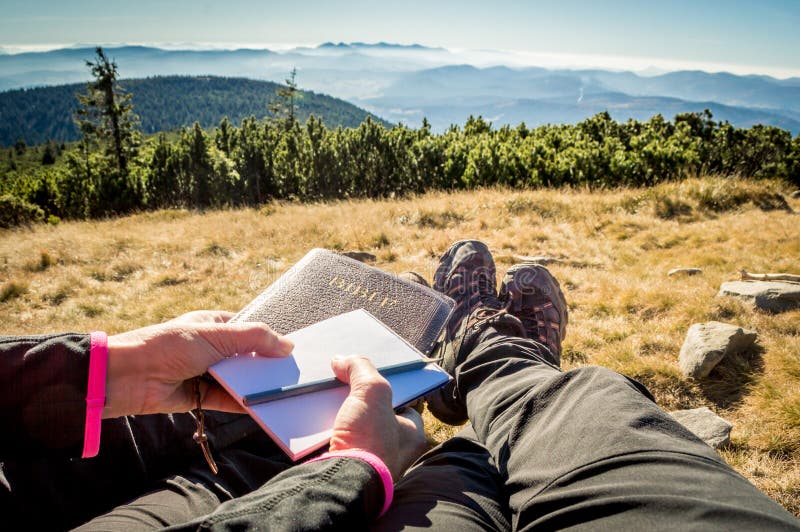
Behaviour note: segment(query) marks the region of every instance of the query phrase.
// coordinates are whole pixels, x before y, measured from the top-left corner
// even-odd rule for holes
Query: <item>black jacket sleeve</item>
[[[65,333],[56,335],[13,337],[0,337],[0,417],[2,424],[0,431],[0,461],[41,456],[55,456],[76,457],[81,455],[85,419],[90,343],[89,334]]]
[[[170,530],[278,530],[282,531],[305,530],[364,530],[377,517],[384,502],[384,489],[378,473],[367,463],[355,458],[337,457],[292,467],[275,477],[260,488],[247,495],[228,501],[221,505],[210,515]]]

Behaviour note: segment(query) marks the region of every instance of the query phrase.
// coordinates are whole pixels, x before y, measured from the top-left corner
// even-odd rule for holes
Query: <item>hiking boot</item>
[[[450,297],[457,303],[446,328],[445,341],[452,340],[463,321],[468,315],[478,308],[485,307],[497,310],[503,307],[497,296],[495,263],[488,248],[483,242],[475,240],[465,240],[454,243],[441,258],[434,276],[433,288]]]
[[[499,297],[507,311],[521,320],[528,337],[547,346],[559,367],[563,340],[565,336],[568,319],[568,311],[566,301],[558,282],[546,268],[538,264],[518,264],[511,267],[502,280]]]
[[[433,288],[454,299],[456,306],[443,334],[443,338],[432,355],[451,376],[455,377],[456,369],[472,348],[475,341],[488,324],[510,323],[510,333],[524,336],[525,332],[521,322],[503,310],[503,305],[496,294],[495,265],[490,252],[484,243],[474,240],[456,242],[442,257],[434,277]],[[458,392],[455,379],[426,397],[429,410],[440,421],[453,425],[463,424],[468,419],[465,398]]]

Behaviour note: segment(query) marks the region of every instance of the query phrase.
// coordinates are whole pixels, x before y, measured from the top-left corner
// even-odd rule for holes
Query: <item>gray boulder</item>
[[[800,308],[800,283],[785,281],[735,281],[722,283],[718,296],[732,296],[743,300],[752,305],[754,308],[770,312],[780,312],[793,309]]]
[[[692,325],[689,329],[679,356],[679,365],[683,374],[688,377],[698,379],[706,377],[715,366],[728,354],[741,352],[749,348],[755,341],[757,337],[756,332],[733,325],[713,321],[705,323]]]
[[[698,268],[674,268],[669,271],[667,275],[669,276],[682,275],[688,275],[686,276],[696,275],[702,273],[702,269]]]
[[[718,449],[730,443],[730,433],[733,426],[730,422],[718,416],[706,406],[700,408],[675,411],[668,413],[675,419],[686,428],[714,449]]]
[[[550,256],[532,256],[520,255],[514,254],[516,255],[512,255],[513,260],[523,263],[534,263],[544,265],[562,262],[561,258]]]

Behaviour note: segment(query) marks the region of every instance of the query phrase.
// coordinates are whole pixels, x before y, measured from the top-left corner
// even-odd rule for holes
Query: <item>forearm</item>
[[[285,530],[366,529],[380,513],[385,503],[385,491],[380,474],[369,464],[357,458],[335,457],[329,459],[303,464],[290,468],[250,494],[224,503],[213,513],[203,518],[175,528],[179,530],[224,530],[253,528]]]
[[[22,457],[58,454],[73,457],[80,456],[83,442],[90,346],[89,334],[65,333],[54,335],[15,337],[0,337],[0,415],[3,421],[3,429],[0,433],[0,460]]]

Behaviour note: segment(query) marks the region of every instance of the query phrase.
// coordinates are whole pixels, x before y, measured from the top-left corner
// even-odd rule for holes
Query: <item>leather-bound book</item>
[[[428,287],[407,280],[332,251],[321,249],[312,249],[298,262],[238,313],[231,321],[262,321],[281,334],[286,334],[332,317],[358,309],[365,309],[426,356],[430,354],[455,305],[452,299]]]

